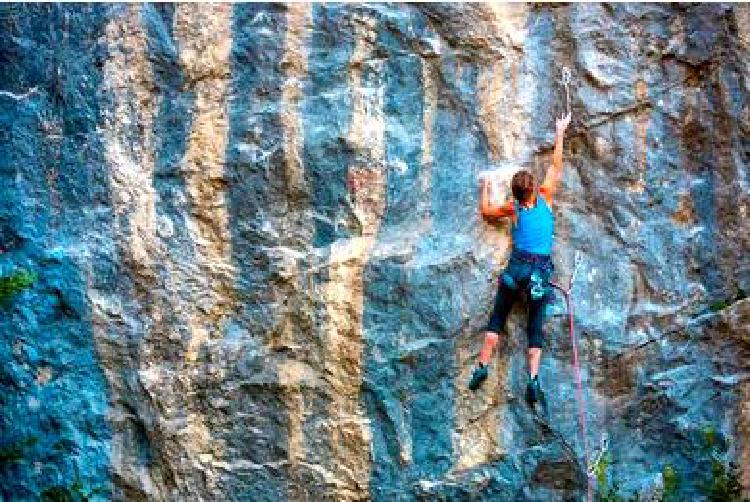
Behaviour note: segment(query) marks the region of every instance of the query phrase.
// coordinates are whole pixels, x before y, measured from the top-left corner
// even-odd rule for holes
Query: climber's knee
[[[497,345],[499,338],[499,337],[498,333],[489,331],[485,333],[485,345],[489,345],[493,346],[493,347]]]
[[[528,349],[541,349],[543,346],[544,338],[542,329],[534,329],[529,331],[528,336]]]
[[[498,342],[499,337],[496,332],[488,331],[485,335],[484,343],[479,357],[480,362],[484,364],[488,364],[492,356],[492,354]]]

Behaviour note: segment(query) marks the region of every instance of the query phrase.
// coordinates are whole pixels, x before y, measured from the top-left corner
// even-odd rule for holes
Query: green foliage
[[[71,489],[63,485],[55,485],[47,488],[41,492],[41,502],[72,502],[77,501],[74,494]]]
[[[1,469],[11,464],[21,461],[24,457],[25,450],[29,447],[37,443],[38,439],[34,436],[31,436],[0,447],[0,469]]]
[[[597,482],[597,486],[603,487],[608,485],[608,472],[609,466],[611,462],[611,455],[608,453],[604,453],[596,462],[593,467],[593,471]]]
[[[611,484],[607,485],[604,489],[599,490],[595,499],[598,502],[627,502],[620,493],[620,489],[618,484],[615,480]]]
[[[730,305],[731,305],[731,302],[725,299],[721,299],[723,300],[718,300],[713,302],[709,305],[709,309],[713,312],[718,312],[724,309]]]
[[[613,462],[613,458],[608,451],[599,457],[597,461],[593,466],[593,473],[596,479],[597,487],[595,498],[596,502],[638,502],[638,494],[633,494],[631,497],[626,499],[620,492],[619,482],[615,479],[611,479],[610,468]]]
[[[739,473],[736,464],[732,463],[726,465],[721,461],[714,459],[711,464],[711,473],[707,480],[699,484],[701,491],[705,494],[709,502],[743,502],[747,500],[742,498],[742,486],[739,479]]]
[[[22,269],[20,269],[6,276],[0,277],[0,304],[6,303],[12,299],[18,293],[32,286],[37,279],[37,275],[32,272]]]
[[[55,485],[45,488],[40,494],[40,500],[43,502],[89,502],[95,494],[107,494],[107,488],[100,486],[93,487],[87,489],[80,480],[77,480],[70,485]],[[38,438],[35,436],[30,436],[0,447],[0,470],[14,463],[21,461],[27,456],[26,449],[38,443]],[[58,441],[56,445],[62,442]]]
[[[718,312],[730,306],[735,303],[747,298],[748,296],[746,292],[740,288],[737,293],[737,295],[733,298],[720,299],[713,302],[709,305],[709,309],[713,312]]]
[[[610,485],[609,474],[609,470],[612,460],[611,456],[608,452],[601,455],[597,460],[593,467],[593,471],[597,484],[597,495],[596,500],[599,502],[621,502],[621,497],[619,494],[619,488],[616,480]]]
[[[698,482],[698,487],[709,502],[750,502],[750,499],[742,498],[742,488],[738,466],[733,463],[726,463],[721,452],[726,452],[725,442],[714,426],[706,425],[700,431],[700,448],[697,453],[699,465],[705,465],[706,476]],[[600,502],[637,502],[643,500],[650,502],[677,502],[685,499],[680,496],[681,486],[680,475],[671,464],[665,465],[662,471],[662,485],[660,489],[647,495],[645,500],[641,494],[635,493],[627,497],[620,492],[618,480],[614,478],[610,469],[613,463],[613,456],[608,452],[604,452],[591,467],[596,481],[595,501]]]
[[[79,480],[77,480],[69,486],[63,485],[55,485],[47,488],[40,494],[41,502],[87,502],[91,500],[94,495],[106,493],[106,489],[102,487],[95,487],[87,490]]]
[[[675,469],[671,464],[667,464],[664,468],[662,472],[663,486],[659,502],[675,502],[679,500],[677,494],[679,490],[679,477]]]
[[[710,473],[698,485],[709,502],[744,502],[748,500],[742,497],[742,486],[739,479],[740,475],[736,464],[723,462],[720,457],[718,446],[717,433],[713,427],[707,426],[702,431],[702,438],[704,453],[710,466]]]
[[[701,432],[702,436],[701,436],[704,449],[710,454],[712,454],[716,446],[717,442],[717,435],[716,431],[714,427],[710,425],[707,425],[702,428]]]

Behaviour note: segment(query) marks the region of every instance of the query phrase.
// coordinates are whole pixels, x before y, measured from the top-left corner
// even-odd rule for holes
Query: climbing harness
[[[535,269],[532,273],[530,277],[530,282],[529,293],[532,300],[540,300],[546,296],[547,290],[544,285],[543,279],[540,273]]]
[[[566,93],[566,108],[567,114],[571,114],[570,105],[569,86],[571,82],[572,78],[572,74],[570,70],[567,66],[563,66],[562,71],[562,84],[564,85]]]
[[[574,268],[569,280],[567,287],[551,281],[550,285],[562,292],[565,298],[568,315],[568,325],[572,348],[573,356],[573,363],[576,376],[576,388],[577,400],[579,408],[579,417],[580,433],[582,438],[584,454],[584,463],[587,473],[587,500],[591,501],[593,488],[592,483],[591,468],[588,460],[589,458],[587,435],[586,408],[582,388],[582,383],[580,363],[578,353],[577,342],[574,327],[574,312],[571,294],[576,275],[581,263],[581,256],[580,252],[575,252]]]

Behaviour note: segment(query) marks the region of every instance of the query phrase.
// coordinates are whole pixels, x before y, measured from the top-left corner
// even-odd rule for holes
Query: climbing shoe
[[[526,395],[526,399],[529,406],[533,406],[537,402],[544,400],[546,405],[546,399],[545,399],[542,391],[537,377],[529,379],[527,386]]]
[[[548,411],[546,397],[543,391],[539,387],[536,392],[537,392],[538,403],[540,408],[541,413],[545,420],[549,419],[548,415]]]
[[[481,365],[473,370],[471,379],[468,386],[471,391],[476,391],[488,377],[488,370],[485,365]]]

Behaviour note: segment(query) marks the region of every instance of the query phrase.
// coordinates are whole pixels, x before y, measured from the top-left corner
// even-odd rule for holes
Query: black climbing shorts
[[[528,310],[527,332],[529,348],[542,348],[544,339],[543,326],[547,304],[552,300],[552,292],[548,282],[554,269],[550,256],[536,255],[528,253],[513,251],[510,261],[498,280],[498,289],[493,310],[486,330],[497,333],[504,331],[507,317],[516,301],[522,298],[526,299]],[[534,300],[529,292],[531,275],[536,270],[541,277],[545,286],[543,297]]]

